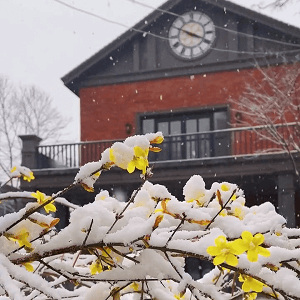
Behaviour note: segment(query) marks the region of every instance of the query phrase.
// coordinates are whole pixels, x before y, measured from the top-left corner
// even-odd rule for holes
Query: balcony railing
[[[257,126],[253,127],[242,127],[196,133],[165,136],[164,142],[160,145],[163,151],[159,153],[150,153],[149,160],[154,161],[193,159],[243,155],[252,155],[260,153],[274,153],[283,151],[282,146],[274,141],[267,126]],[[40,146],[37,149],[37,162],[38,168],[69,167],[78,167],[90,161],[98,161],[101,157],[101,153],[115,142],[121,140],[105,140],[107,141],[84,142],[69,144],[50,145]],[[297,123],[289,123],[283,125],[279,124],[275,126],[277,133],[287,140],[293,139],[299,146],[299,128]]]

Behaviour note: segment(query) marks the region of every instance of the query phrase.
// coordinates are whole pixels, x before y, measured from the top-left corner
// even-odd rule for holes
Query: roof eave
[[[137,31],[145,31],[143,30],[156,19],[164,13],[160,11],[162,10],[168,11],[183,0],[169,0],[152,12],[135,25],[130,29],[126,31],[102,49],[61,78],[64,84],[73,92],[78,95],[79,88],[77,83],[84,74],[90,68],[123,44],[126,41],[131,39],[138,34],[141,34]],[[291,25],[282,22],[236,4],[225,0],[203,0],[206,2],[222,8],[226,7],[227,10],[245,17],[253,19],[265,25],[267,25],[279,30],[300,38],[300,29]]]

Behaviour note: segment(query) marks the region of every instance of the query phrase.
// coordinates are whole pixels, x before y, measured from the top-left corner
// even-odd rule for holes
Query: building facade
[[[271,148],[272,144],[263,143],[259,137],[252,134],[250,129],[241,128],[240,119],[244,117],[236,111],[236,102],[245,90],[245,83],[255,83],[261,81],[261,74],[256,66],[273,68],[279,72],[282,65],[292,65],[300,60],[299,42],[300,30],[224,0],[169,0],[133,27],[61,79],[64,84],[80,98],[81,126],[81,143],[74,145],[47,146],[35,148],[39,143],[33,141],[35,158],[36,180],[23,188],[39,188],[49,193],[67,186],[78,170],[78,166],[92,160],[98,160],[105,147],[110,145],[112,140],[121,140],[131,135],[157,131],[162,131],[166,137],[162,152],[149,158],[154,164],[154,174],[152,181],[166,185],[173,194],[180,198],[185,181],[194,174],[201,174],[209,186],[214,180],[235,182],[244,189],[250,205],[271,200],[287,219],[288,225],[295,226],[300,224],[297,215],[299,211],[299,185],[290,156],[285,153],[261,154],[264,149]],[[113,170],[102,175],[95,190],[106,189],[120,190],[127,195],[140,184],[138,174],[128,176],[124,170]],[[76,191],[65,195],[80,203],[90,202],[94,195],[87,196],[79,187]],[[297,167],[299,162],[296,154],[295,161]],[[54,161],[61,157],[59,165]]]

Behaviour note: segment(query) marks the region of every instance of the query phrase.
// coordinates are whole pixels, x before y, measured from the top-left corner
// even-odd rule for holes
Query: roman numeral
[[[203,42],[209,44],[211,43],[211,40],[205,39],[204,38]]]
[[[172,46],[175,48],[177,48],[180,44],[178,41]]]

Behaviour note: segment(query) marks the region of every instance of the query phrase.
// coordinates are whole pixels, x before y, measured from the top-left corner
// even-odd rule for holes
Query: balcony
[[[267,126],[256,126],[254,127],[241,127],[197,133],[165,136],[165,140],[161,146],[163,150],[159,153],[150,153],[149,161],[171,161],[201,159],[209,159],[234,156],[251,156],[260,154],[277,153],[283,152],[283,147],[271,137]],[[101,153],[115,142],[121,140],[107,140],[103,141],[84,142],[76,143],[38,146],[36,150],[36,163],[37,169],[54,168],[77,168],[90,161],[98,161],[101,157]],[[287,140],[292,140],[299,145],[299,128],[297,123],[290,123],[282,125],[280,124],[274,126],[278,135],[283,137]]]
[[[295,211],[300,209],[295,203],[295,197],[300,194],[300,190],[295,185],[295,167],[300,170],[300,156],[296,152],[292,161],[290,155],[284,151],[280,142],[276,143],[271,138],[267,127],[258,126],[256,127],[243,127],[189,134],[166,136],[164,141],[160,146],[164,149],[159,153],[150,153],[149,158],[150,163],[156,161],[154,173],[151,182],[166,185],[171,193],[179,199],[182,199],[182,189],[188,179],[195,174],[201,174],[209,187],[215,181],[227,181],[235,183],[244,190],[250,205],[273,199],[283,215],[287,217],[289,226],[295,226]],[[40,139],[36,136],[21,136],[23,142],[22,155],[22,164],[34,170],[35,180],[29,182],[21,181],[21,189],[33,191],[40,190],[49,195],[63,189],[73,182],[79,167],[87,162],[100,160],[102,152],[117,140],[39,146]],[[138,171],[131,174],[119,168],[112,168],[109,172],[105,172],[95,184],[95,193],[88,193],[79,186],[65,193],[64,197],[73,203],[82,205],[89,202],[94,201],[95,194],[103,188],[113,193],[122,191],[129,197],[134,190],[142,183]],[[296,145],[300,145],[299,127],[295,122],[283,125],[277,125],[273,128],[278,135],[283,137],[288,142],[293,141]],[[67,223],[68,208],[59,209],[62,224]],[[295,150],[292,146],[289,150]]]

